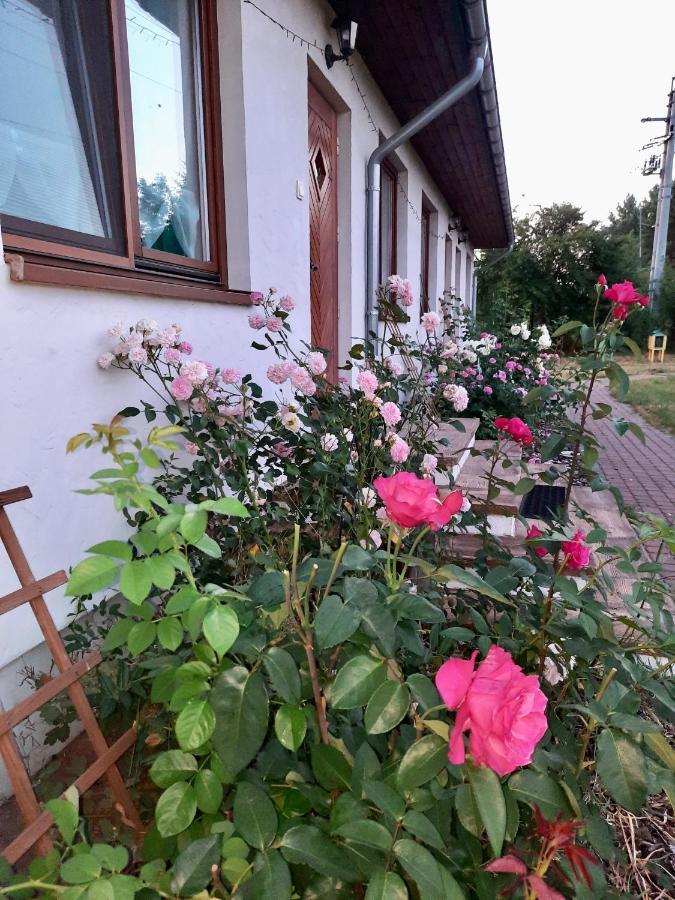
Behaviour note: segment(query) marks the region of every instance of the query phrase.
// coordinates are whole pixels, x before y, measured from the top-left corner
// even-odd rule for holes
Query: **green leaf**
[[[169,590],[173,585],[176,573],[175,567],[166,556],[158,555],[147,557],[144,563],[146,570],[150,575],[154,584],[161,590]]]
[[[222,657],[233,645],[239,633],[239,623],[237,615],[231,607],[223,606],[216,602],[205,615],[202,626],[204,637],[217,654]]]
[[[513,608],[514,604],[476,574],[453,564],[447,564],[432,573],[432,577],[437,581],[446,581],[455,580],[459,582],[467,588],[473,590],[502,604]]]
[[[91,851],[101,864],[103,868],[111,872],[120,872],[124,870],[129,862],[129,853],[125,846],[111,846],[107,844],[100,843],[96,843],[91,846]]]
[[[200,509],[184,513],[179,525],[179,531],[188,543],[196,543],[204,535],[208,520],[207,511]]]
[[[276,713],[274,726],[277,738],[284,748],[294,752],[300,747],[305,737],[307,726],[307,718],[302,710],[288,704],[283,704]]]
[[[647,798],[646,765],[644,756],[638,745],[621,733],[604,728],[597,740],[596,770],[603,784],[616,802],[631,812],[639,813]]]
[[[649,747],[664,763],[671,771],[675,772],[675,752],[662,733],[657,734],[650,733],[645,735],[644,741]]]
[[[406,813],[403,820],[403,824],[406,830],[430,846],[436,849],[443,850],[445,846],[443,839],[437,829],[432,823],[427,816],[422,813],[415,810],[411,810]]]
[[[66,596],[81,596],[93,593],[107,587],[117,579],[119,571],[119,563],[106,557],[100,556],[92,556],[78,563],[73,569],[65,591]]]
[[[320,873],[327,876],[353,882],[360,878],[359,873],[355,871],[352,861],[345,851],[338,847],[321,831],[316,826],[302,825],[297,825],[285,832],[280,843],[282,853],[285,859],[291,864],[303,864]]]
[[[189,780],[198,770],[197,760],[193,755],[180,750],[174,749],[162,753],[155,758],[149,770],[150,777],[158,787],[166,788],[175,783]]]
[[[102,644],[102,650],[105,652],[116,649],[126,644],[130,632],[134,625],[133,619],[122,619],[112,624]]]
[[[287,704],[295,705],[299,704],[301,696],[301,687],[300,678],[297,666],[291,654],[279,647],[270,647],[263,656],[263,664],[275,690]]]
[[[155,639],[157,630],[154,622],[150,621],[142,621],[133,625],[129,632],[127,643],[130,653],[135,656],[140,654],[150,646]]]
[[[274,898],[274,900],[290,900],[293,891],[290,872],[287,864],[279,852],[274,849],[266,852],[258,854],[255,861],[252,876],[241,882],[233,896],[234,900],[261,900],[261,898]]]
[[[278,817],[273,803],[267,793],[255,786],[247,782],[243,782],[237,786],[233,809],[233,819],[236,830],[247,842],[251,846],[259,850],[263,850],[271,844],[276,835],[278,824]]]
[[[147,560],[137,560],[124,564],[121,570],[119,584],[120,589],[123,595],[132,603],[138,605],[143,602],[149,594],[152,587],[152,579],[150,571],[145,564]]]
[[[363,782],[363,795],[383,812],[387,815],[395,819],[402,819],[404,815],[405,805],[403,797],[392,787],[386,783],[368,779]]]
[[[455,880],[445,868],[435,859],[431,853],[415,841],[403,839],[394,844],[394,853],[404,870],[416,883],[419,889],[420,895],[425,900],[464,900],[464,894]]]
[[[433,778],[444,768],[448,761],[448,744],[434,733],[423,737],[411,745],[401,761],[397,776],[397,785],[401,791],[409,791],[424,784]]]
[[[174,894],[185,897],[191,897],[208,886],[212,879],[212,868],[220,863],[221,836],[215,834],[192,842],[179,854],[171,871],[171,890]]]
[[[218,543],[206,534],[204,534],[200,539],[194,542],[194,546],[211,558],[218,559],[222,557],[222,552]]]
[[[68,859],[62,864],[60,874],[63,881],[68,884],[86,884],[94,880],[100,876],[102,867],[98,859],[90,852],[79,854]]]
[[[335,830],[334,834],[350,842],[360,844],[386,852],[391,849],[393,841],[392,835],[383,824],[370,820],[346,822]]]
[[[331,594],[321,602],[315,619],[314,630],[317,649],[322,650],[336,645],[348,639],[357,630],[361,617],[359,609],[351,603],[343,603],[339,596]]]
[[[65,843],[70,845],[73,841],[79,819],[78,807],[67,800],[58,798],[45,802],[45,807],[52,817]]]
[[[628,392],[630,383],[627,373],[616,363],[614,363],[607,367],[606,371],[610,384],[611,388],[616,395],[618,400],[624,400]]]
[[[170,651],[176,650],[182,642],[183,638],[183,627],[179,619],[174,617],[165,617],[157,623],[157,634],[160,644],[166,649]]]
[[[511,492],[517,496],[523,495],[530,492],[536,485],[536,480],[529,477],[525,477],[521,479],[511,487]]]
[[[368,887],[365,896],[365,900],[408,900],[409,894],[404,882],[396,873],[379,868],[371,878],[368,883]]]
[[[115,540],[109,540],[97,544],[89,548],[86,552],[105,556],[124,561],[131,561],[132,557],[132,549],[127,542]]]
[[[218,812],[223,800],[223,787],[222,783],[216,774],[211,769],[201,769],[197,775],[193,783],[197,805],[202,812],[209,814],[214,814]]]
[[[191,785],[181,781],[170,785],[162,794],[157,802],[155,810],[155,820],[158,831],[163,838],[179,834],[188,828],[195,817],[197,806],[195,793]]]
[[[368,734],[380,734],[388,732],[401,722],[410,706],[410,693],[406,686],[394,681],[385,681],[374,693],[369,700],[365,713],[365,726]]]
[[[546,819],[553,820],[559,812],[569,813],[568,805],[561,789],[557,783],[546,774],[525,769],[514,774],[509,781],[509,787],[515,798],[532,806],[537,805]]]
[[[144,463],[149,467],[154,469],[161,468],[162,464],[161,461],[155,452],[151,448],[146,447],[139,452],[139,456]]]
[[[552,338],[556,338],[561,336],[573,330],[575,330],[581,327],[583,323],[580,321],[575,320],[571,320],[564,323],[555,330],[551,336]]]
[[[455,807],[458,819],[465,830],[477,837],[480,836],[483,830],[483,822],[476,804],[475,798],[469,783],[463,783],[457,786],[455,797]]]
[[[207,501],[209,510],[216,513],[232,517],[249,518],[250,514],[245,505],[235,498],[222,498],[214,501]],[[206,504],[202,504],[204,507]]]
[[[623,343],[630,349],[634,357],[637,361],[641,361],[642,357],[642,352],[639,346],[633,339],[626,335],[622,334]]]
[[[384,680],[386,676],[385,668],[381,662],[369,656],[361,655],[353,658],[344,665],[337,674],[331,691],[331,704],[336,709],[351,709],[361,706],[365,706],[376,689]]]
[[[260,672],[252,673],[242,666],[236,666],[220,674],[215,681],[211,693],[211,700],[215,713],[217,729],[213,739],[213,744],[222,762],[234,776],[254,758],[262,744],[267,733],[268,721],[268,699],[263,677]]]
[[[475,802],[486,829],[493,856],[497,857],[501,854],[506,828],[506,805],[501,784],[497,775],[493,770],[485,766],[479,766],[467,765],[466,768]]]
[[[556,433],[552,433],[543,444],[540,455],[542,462],[544,462],[555,458],[566,445],[566,439],[563,435]]]
[[[351,767],[345,756],[334,745],[314,744],[311,749],[311,763],[313,772],[318,783],[328,791],[337,790],[343,791],[349,790],[351,786]]]
[[[190,699],[179,715],[175,724],[175,730],[179,745],[182,749],[187,751],[199,748],[209,740],[213,734],[216,724],[216,718],[214,710],[208,700],[195,699]]]

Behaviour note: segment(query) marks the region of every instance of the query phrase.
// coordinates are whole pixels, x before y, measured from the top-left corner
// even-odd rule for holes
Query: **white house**
[[[75,495],[97,463],[90,454],[65,455],[67,438],[137,400],[137,382],[95,367],[111,323],[149,317],[168,324],[178,320],[201,357],[256,373],[267,361],[250,350],[249,293],[274,285],[295,298],[294,334],[329,349],[335,366],[366,328],[367,163],[380,144],[470,74],[478,83],[381,161],[379,194],[375,192],[372,279],[381,281],[394,272],[410,278],[417,291],[410,326],[448,290],[471,307],[474,249],[508,246],[512,230],[485,0],[143,0],[2,0],[0,7],[0,231],[6,265],[0,265],[2,426],[0,490],[28,483],[35,498],[8,510],[38,578],[78,562],[87,546],[110,535],[114,519],[107,501]],[[0,703],[9,707],[26,691],[16,673],[25,665],[49,666],[29,609],[21,608],[0,617]],[[327,66],[326,44],[341,56],[339,35],[355,39],[355,52]],[[57,624],[64,625],[70,605],[55,591],[48,599]],[[0,595],[18,587],[0,550]]]

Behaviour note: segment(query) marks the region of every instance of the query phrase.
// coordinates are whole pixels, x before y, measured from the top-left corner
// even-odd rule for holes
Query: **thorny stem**
[[[582,408],[579,427],[573,450],[572,459],[568,476],[568,480],[563,507],[563,512],[566,517],[570,501],[573,484],[577,468],[580,447],[585,431],[585,426],[587,418],[591,396],[598,373],[596,368],[591,376]]]
[[[329,734],[324,701],[320,686],[318,672],[314,650],[312,631],[307,629],[304,638],[304,645],[312,688],[318,723],[321,740],[323,744],[329,744]]]
[[[327,597],[331,590],[339,569],[343,557],[348,546],[347,542],[342,542],[335,556],[333,567],[328,580],[324,589],[323,600]]]
[[[539,678],[543,675],[547,655],[546,650],[546,629],[551,619],[551,609],[553,600],[554,586],[555,586],[553,578],[543,605],[542,614],[542,619],[540,635],[539,664]],[[565,555],[562,564],[555,574],[561,574],[564,570],[569,559],[569,555]]]
[[[585,757],[590,740],[593,733],[598,724],[596,719],[591,716],[587,722],[585,731],[582,739],[579,757],[575,774],[579,776],[583,768]],[[612,681],[617,673],[617,668],[612,668],[606,674],[596,695],[595,699],[598,703],[602,699]]]

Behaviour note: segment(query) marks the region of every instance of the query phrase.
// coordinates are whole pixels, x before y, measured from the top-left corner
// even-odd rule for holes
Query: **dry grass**
[[[632,379],[626,401],[654,426],[675,433],[675,373],[651,377]]]
[[[633,814],[617,806],[609,805],[605,811],[606,820],[613,829],[627,858],[621,864],[613,863],[609,866],[608,877],[615,888],[623,894],[648,900],[673,900],[675,887],[673,869],[675,862],[675,821],[672,808],[665,793],[652,798],[640,815]]]

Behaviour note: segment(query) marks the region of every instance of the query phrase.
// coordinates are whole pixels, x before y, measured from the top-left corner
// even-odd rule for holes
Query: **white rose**
[[[301,421],[296,413],[288,411],[282,415],[281,420],[282,423],[285,428],[293,433],[297,433],[300,429],[301,425]]]
[[[510,329],[510,333],[515,336],[519,335],[521,331],[521,327],[519,325],[513,324]]]
[[[333,452],[338,449],[339,443],[337,436],[333,434],[329,433],[321,436],[320,443],[321,449],[327,452]]]
[[[438,372],[439,374],[443,374],[447,373],[448,369],[447,365],[442,364],[438,366]]]
[[[367,509],[372,509],[376,504],[377,500],[377,496],[375,492],[372,488],[368,487],[363,487],[361,493],[363,502]]]
[[[105,352],[99,356],[97,362],[98,366],[102,369],[107,369],[111,365],[115,358],[114,354],[109,352]]]

